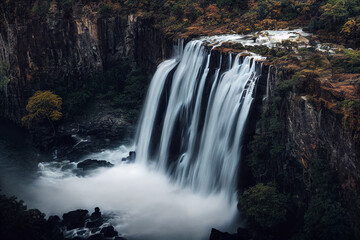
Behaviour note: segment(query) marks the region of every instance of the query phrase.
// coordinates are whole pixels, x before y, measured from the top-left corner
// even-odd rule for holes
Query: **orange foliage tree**
[[[33,124],[40,121],[47,119],[51,125],[53,129],[55,135],[55,129],[52,121],[57,121],[61,119],[62,115],[61,111],[62,103],[62,98],[55,94],[50,91],[37,91],[29,100],[26,107],[28,114],[22,118],[22,125],[29,127]]]

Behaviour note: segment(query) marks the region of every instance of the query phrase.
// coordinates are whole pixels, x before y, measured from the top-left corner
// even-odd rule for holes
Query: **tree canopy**
[[[276,187],[270,184],[265,186],[263,183],[259,183],[255,186],[250,188],[243,193],[240,197],[240,205],[245,211],[247,216],[251,218],[258,224],[262,227],[272,227],[276,225],[284,220],[287,212],[287,199],[285,195],[278,193]]]
[[[34,123],[46,119],[52,124],[51,121],[56,121],[61,119],[62,115],[61,111],[62,103],[62,98],[55,94],[50,91],[37,91],[29,100],[26,109],[29,113],[21,119],[24,126],[30,127]]]

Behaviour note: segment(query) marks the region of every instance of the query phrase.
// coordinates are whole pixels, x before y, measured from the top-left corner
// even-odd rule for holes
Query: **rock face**
[[[69,89],[79,86],[93,74],[101,72],[124,57],[133,63],[140,63],[150,69],[155,67],[159,60],[166,58],[170,53],[173,44],[164,38],[152,25],[151,20],[142,19],[138,16],[115,13],[104,16],[99,12],[100,6],[96,3],[83,4],[80,0],[70,8],[58,1],[50,1],[48,13],[39,10],[39,1],[33,0],[15,0],[0,4],[1,19],[0,24],[0,64],[6,78],[1,77],[0,92],[0,115],[17,122],[19,122],[24,113],[24,109],[27,99],[33,94],[35,90],[50,89],[57,85],[61,85]]]
[[[88,211],[86,210],[77,210],[73,211],[63,214],[63,222],[67,229],[67,230],[71,230],[77,228],[81,228],[85,226],[85,221],[88,217]]]
[[[318,99],[324,99],[333,100],[328,91],[324,91],[323,86],[318,86],[313,93],[299,90],[293,91],[288,99],[283,104],[282,115],[285,120],[286,127],[288,132],[288,140],[291,146],[291,155],[300,162],[303,168],[303,177],[304,181],[307,186],[311,186],[311,173],[309,166],[312,160],[319,156],[327,161],[332,168],[336,171],[341,187],[341,194],[347,206],[348,211],[355,233],[356,239],[360,239],[360,139],[360,135],[358,129],[353,127],[349,119],[343,114],[334,111],[328,107],[322,102],[315,104],[309,95],[316,95]],[[275,89],[277,84],[285,76],[280,71],[276,71],[276,68],[270,68],[270,92]]]

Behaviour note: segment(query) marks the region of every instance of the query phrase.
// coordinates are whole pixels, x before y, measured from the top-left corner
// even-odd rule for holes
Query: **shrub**
[[[240,197],[239,201],[241,208],[245,209],[246,216],[250,217],[257,224],[264,228],[270,228],[275,226],[284,221],[287,211],[287,198],[285,195],[278,193],[275,186],[271,184],[265,185],[262,183],[258,183],[256,186],[252,187],[245,191]]]
[[[43,0],[41,1],[40,1],[35,5],[33,6],[32,11],[34,13],[41,17],[45,17],[47,14],[49,10],[50,5],[49,4],[47,1]]]
[[[113,6],[109,4],[105,4],[101,6],[99,10],[99,14],[103,17],[107,17],[111,15],[113,11]]]
[[[316,196],[311,200],[308,208],[305,214],[304,220],[305,224],[304,229],[307,239],[331,240],[346,239],[351,239],[351,234],[352,232],[348,218],[346,214],[346,210],[343,208],[339,202],[332,200],[328,198],[323,198]]]

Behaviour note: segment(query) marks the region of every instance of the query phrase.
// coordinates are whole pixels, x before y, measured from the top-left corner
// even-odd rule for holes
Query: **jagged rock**
[[[80,168],[84,170],[84,171],[93,170],[97,168],[104,167],[111,167],[114,165],[104,160],[97,160],[87,159],[77,164],[77,168]]]
[[[93,221],[98,219],[101,218],[101,213],[99,208],[97,206],[94,210],[94,211],[91,215],[90,219],[93,220]]]
[[[80,228],[85,226],[85,221],[88,217],[88,211],[86,210],[79,210],[81,209],[73,211],[63,214],[63,224],[66,226],[67,230],[71,230],[76,228]]]
[[[86,223],[86,227],[89,228],[96,228],[100,227],[103,223],[103,222],[102,218],[100,218],[94,221],[90,221]]]
[[[97,207],[96,207],[94,212],[91,214],[90,221],[86,223],[86,227],[89,228],[96,228],[100,227],[103,223],[103,218],[101,217],[101,213],[99,208]]]
[[[122,161],[130,162],[134,162],[136,158],[136,152],[134,151],[130,151],[129,154],[129,156],[125,158],[122,159]]]
[[[107,226],[109,227],[104,227],[101,231],[102,234],[103,232],[104,236],[105,237],[114,237],[118,236],[118,232],[114,230],[114,227],[112,226]]]

